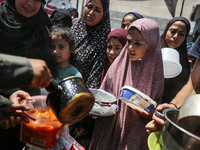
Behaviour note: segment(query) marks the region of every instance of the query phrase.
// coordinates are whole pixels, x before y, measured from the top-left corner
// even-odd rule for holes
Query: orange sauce
[[[20,140],[25,143],[30,143],[28,144],[34,145],[38,147],[45,148],[52,148],[55,144],[59,136],[59,133],[61,129],[64,125],[58,121],[58,120],[54,114],[51,110],[49,111],[42,109],[35,109],[31,111],[30,111],[36,120],[29,119],[29,123],[22,122],[21,127]]]

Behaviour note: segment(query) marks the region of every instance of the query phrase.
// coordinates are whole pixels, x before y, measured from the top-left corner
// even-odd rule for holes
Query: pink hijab
[[[121,91],[122,86],[131,86],[141,91],[150,97],[158,103],[160,103],[162,99],[162,95],[164,87],[163,62],[162,62],[161,47],[159,33],[159,28],[156,22],[150,19],[143,19],[139,19],[135,21],[130,25],[129,29],[135,27],[140,30],[142,34],[148,45],[148,49],[146,54],[141,60],[135,61],[131,61],[128,56],[127,51],[126,45],[113,63],[109,69],[104,79],[100,88],[114,95],[119,98]],[[97,119],[94,130],[90,147],[91,150],[95,149],[96,150],[106,149],[115,150],[123,150],[127,149],[142,150],[148,149],[147,142],[148,134],[146,133],[145,126],[148,120],[144,118],[137,112],[122,102],[118,98],[119,111],[115,116],[107,117],[102,117]]]

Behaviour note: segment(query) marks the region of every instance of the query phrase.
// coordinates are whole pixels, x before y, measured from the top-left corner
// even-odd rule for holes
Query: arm
[[[192,73],[186,85],[180,90],[176,96],[171,102],[172,103],[173,103],[179,108],[183,104],[185,100],[188,96],[193,95],[197,93],[200,93],[200,60],[197,59],[195,63],[194,67],[192,71]],[[162,129],[162,127],[165,123],[164,121],[153,114],[152,121],[147,124],[146,127],[147,132],[149,133],[155,130]],[[164,104],[160,104],[156,109],[156,110],[161,112],[163,110],[167,108],[171,108],[176,109],[174,105],[165,103]]]
[[[51,74],[45,62],[45,61],[37,59],[28,59],[24,57],[14,56],[2,54],[0,54],[0,72],[1,76],[0,85],[0,89],[6,89],[10,88],[19,87],[23,86],[28,85],[32,87],[45,87],[49,85],[50,83]]]

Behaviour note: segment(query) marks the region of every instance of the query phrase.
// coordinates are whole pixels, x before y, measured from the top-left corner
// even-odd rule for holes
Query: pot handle
[[[50,84],[47,88],[46,86],[45,88],[48,92],[53,93],[59,90],[60,90],[60,86],[58,85],[60,82],[61,81],[51,78],[50,80]]]
[[[156,110],[155,111],[155,115],[160,118],[164,120],[165,121],[166,120],[163,114],[160,112]]]

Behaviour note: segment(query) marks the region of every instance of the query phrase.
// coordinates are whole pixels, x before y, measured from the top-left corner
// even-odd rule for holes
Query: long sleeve
[[[33,77],[33,72],[32,67],[30,63],[27,58],[23,57],[0,54],[0,89],[5,89],[19,87],[27,85],[30,83]]]
[[[0,111],[1,111],[7,108],[8,107],[10,107],[13,103],[8,99],[0,95]]]

